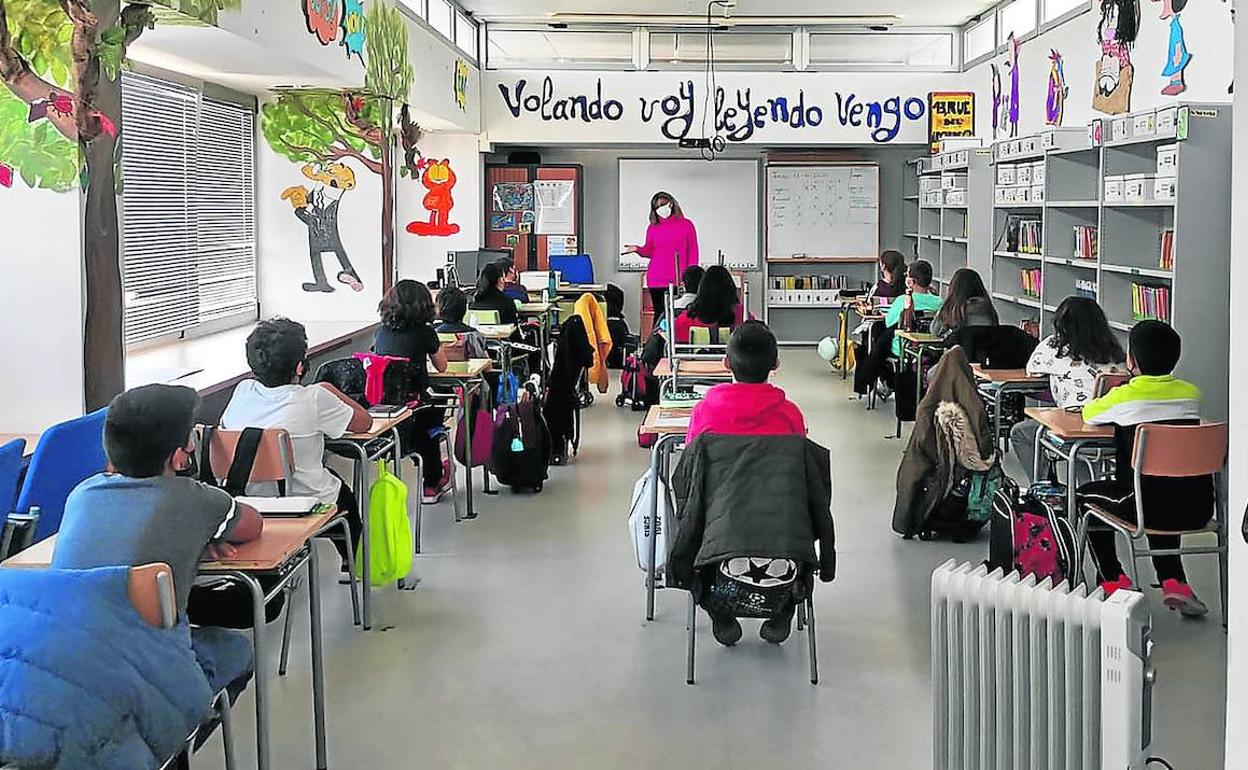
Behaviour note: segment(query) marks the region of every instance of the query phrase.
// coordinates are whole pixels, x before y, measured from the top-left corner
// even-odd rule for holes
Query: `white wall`
[[[1230,330],[1230,378],[1240,386],[1230,390],[1230,455],[1228,459],[1230,540],[1229,620],[1225,766],[1228,770],[1242,768],[1248,755],[1248,733],[1242,728],[1248,716],[1248,625],[1248,592],[1242,589],[1248,582],[1248,547],[1238,533],[1248,495],[1248,477],[1245,472],[1248,455],[1248,400],[1244,395],[1242,383],[1248,381],[1248,310],[1237,301],[1231,305]],[[1236,286],[1248,279],[1248,258],[1244,255],[1248,246],[1248,115],[1236,113],[1233,136],[1231,285]],[[1241,25],[1235,30],[1236,78],[1241,83],[1248,83],[1248,27]]]
[[[483,110],[486,134],[491,143],[570,144],[675,143],[677,136],[702,137],[704,78],[699,72],[558,71],[488,71],[484,75]],[[955,90],[964,79],[957,73],[808,73],[720,72],[716,78],[725,95],[721,112],[728,120],[723,132],[730,141],[772,145],[837,144],[855,145],[925,143],[927,128],[926,101],[930,90]],[[803,119],[819,125],[784,124],[773,121],[768,100],[784,97],[790,107],[804,103]],[[579,103],[569,116],[570,101],[579,97],[590,107],[587,120]],[[883,120],[869,121],[872,103]],[[707,120],[707,134],[712,132],[712,121]]]
[[[1217,0],[1191,1],[1181,15],[1186,45],[1193,58],[1185,71],[1187,91],[1178,97],[1165,97],[1159,92],[1170,80],[1162,76],[1171,22],[1159,18],[1160,2],[1142,0],[1139,33],[1130,54],[1135,73],[1131,97],[1131,110],[1141,110],[1178,100],[1228,102],[1232,97],[1226,92],[1231,81],[1233,29],[1228,3]],[[1057,50],[1062,55],[1068,92],[1062,126],[1083,127],[1102,114],[1091,109],[1096,64],[1101,54],[1096,31],[1101,16],[1094,10],[1083,14],[1046,33],[1022,44],[1020,51],[1020,104],[1019,135],[1033,134],[1047,128],[1045,111],[1052,51]],[[990,61],[968,70],[969,86],[976,91],[977,135],[992,139],[992,79]],[[993,58],[999,69],[1008,96],[1010,79],[1003,65],[1005,56]]]
[[[447,133],[427,133],[419,146],[424,157],[430,160],[449,160],[458,181],[452,191],[454,206],[449,220],[461,227],[459,233],[449,236],[417,236],[406,231],[407,224],[415,220],[428,220],[428,212],[422,203],[427,190],[419,181],[400,179],[398,191],[398,252],[397,261],[399,276],[424,281],[434,279],[437,269],[445,264],[447,251],[478,249],[482,243],[483,165],[477,134]]]
[[[8,276],[0,284],[0,323],[10,332],[0,336],[0,360],[7,362],[0,370],[0,432],[38,432],[59,421],[81,415],[84,407],[83,364],[83,303],[80,199],[77,190],[63,193],[29,189],[18,179],[11,189],[0,188],[0,232],[4,233],[4,252]]]

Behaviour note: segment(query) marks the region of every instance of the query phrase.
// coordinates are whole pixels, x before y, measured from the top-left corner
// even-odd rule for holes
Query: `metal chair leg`
[[[815,616],[812,599],[807,598],[805,605],[807,620],[807,629],[810,666],[810,680],[812,685],[817,685],[819,681]]]
[[[293,618],[292,608],[293,598],[293,581],[285,590],[284,626],[278,672],[279,676],[286,676],[291,641]],[[314,554],[309,558],[315,558]]]
[[[1136,550],[1135,538],[1128,535],[1126,537],[1129,553],[1129,561],[1127,569],[1127,573],[1132,581],[1137,590],[1143,591],[1143,584],[1141,583],[1138,566],[1138,558]]]
[[[352,549],[349,524],[346,519],[342,518],[337,522],[344,538],[348,571],[348,585],[352,603],[353,619],[353,625],[360,626],[362,621],[361,616],[359,585],[356,569],[354,548]],[[309,558],[315,558],[314,554]]]
[[[464,519],[462,506],[459,494],[457,475],[455,465],[454,452],[449,431],[445,431],[441,436],[446,448],[446,455],[450,464],[450,490],[454,515],[454,521],[457,523]]]
[[[225,770],[236,770],[236,760],[233,736],[232,709],[227,692],[222,692],[217,699],[217,709],[221,727]]]
[[[798,603],[796,610],[795,627],[798,632],[800,632],[804,630],[806,623],[806,618],[805,603]]]
[[[691,685],[695,684],[695,655],[696,633],[696,604],[692,592],[690,592],[687,613],[687,669],[686,684]]]

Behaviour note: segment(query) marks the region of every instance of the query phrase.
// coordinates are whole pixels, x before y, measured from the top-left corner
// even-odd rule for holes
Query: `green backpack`
[[[370,575],[372,586],[378,586],[393,583],[403,578],[410,572],[413,562],[413,540],[407,513],[407,486],[396,476],[390,472],[384,461],[378,461],[378,476],[370,488],[368,505],[370,548]],[[357,574],[363,578],[363,552],[362,543],[357,547],[356,560]]]
[[[967,517],[969,521],[982,523],[987,522],[992,512],[992,506],[995,493],[1002,485],[1004,476],[999,462],[993,465],[988,471],[971,473],[970,486],[967,496]]]

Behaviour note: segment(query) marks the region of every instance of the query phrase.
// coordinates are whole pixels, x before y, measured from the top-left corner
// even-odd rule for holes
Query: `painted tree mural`
[[[0,91],[0,178],[12,184],[15,176],[29,186],[64,192],[80,184],[85,200],[83,229],[86,302],[84,361],[87,407],[102,406],[124,388],[120,248],[116,195],[121,107],[120,73],[128,46],[157,21],[151,3],[114,0],[0,0],[0,80],[7,86]],[[193,9],[199,18],[214,19],[219,10],[237,4],[238,0],[163,0],[158,4],[174,10]]]
[[[382,2],[375,2],[369,7],[365,19],[366,70],[364,91],[358,92],[332,92],[312,90],[284,91],[262,109],[262,131],[267,143],[277,153],[296,163],[323,168],[336,163],[349,162],[379,176],[382,184],[382,271],[384,287],[388,289],[393,275],[395,247],[395,128],[396,116],[414,81],[414,73],[408,58],[408,34],[401,12]]]

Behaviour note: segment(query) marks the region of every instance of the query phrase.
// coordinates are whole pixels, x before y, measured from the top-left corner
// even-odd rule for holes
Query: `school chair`
[[[496,310],[467,310],[465,317],[465,323],[470,326],[477,328],[488,325],[498,325],[500,322],[500,313]]]
[[[1227,423],[1210,423],[1188,426],[1145,423],[1137,427],[1132,457],[1134,497],[1136,516],[1134,524],[1097,505],[1087,505],[1079,520],[1077,540],[1078,565],[1084,565],[1088,544],[1088,532],[1094,521],[1122,536],[1128,545],[1130,557],[1124,566],[1134,584],[1141,587],[1137,559],[1154,556],[1216,555],[1219,563],[1219,590],[1224,627],[1227,621],[1227,525],[1223,503],[1222,472],[1227,459],[1228,429]],[[1214,515],[1208,524],[1196,529],[1171,531],[1148,528],[1144,513],[1143,477],[1187,478],[1207,475],[1214,478]],[[1147,535],[1182,536],[1214,533],[1217,545],[1180,546],[1176,548],[1151,549],[1146,543]]]
[[[263,483],[275,483],[280,497],[286,495],[286,485],[294,475],[294,453],[293,442],[288,431],[281,428],[267,428],[262,431],[249,474],[245,481],[237,480],[240,485]],[[199,454],[201,459],[206,457],[213,477],[227,484],[233,482],[230,478],[243,431],[226,430],[202,425],[196,429],[202,447]],[[291,580],[285,589],[284,626],[279,667],[280,677],[286,674],[292,628],[291,598],[299,580]],[[353,548],[347,547],[347,558],[354,625],[360,625],[359,581],[356,576]],[[314,536],[330,540],[343,539],[350,544],[350,530],[345,515],[339,515]],[[311,585],[308,590],[318,590]]]
[[[591,257],[585,253],[576,255],[556,256],[549,256],[549,270],[561,273],[561,281],[570,284],[592,284],[594,280],[594,270]]]
[[[57,532],[63,516],[65,503],[70,492],[83,480],[104,470],[107,464],[103,443],[104,427],[107,407],[83,416],[55,425],[42,435],[29,464],[15,508],[15,513],[31,518],[15,522],[22,525],[29,544],[40,541]]]
[[[0,536],[0,559],[6,558],[10,552],[10,546],[13,536],[19,525],[8,520],[9,512],[13,510],[24,465],[26,441],[20,438],[11,441],[0,447],[0,501],[5,518]]]

